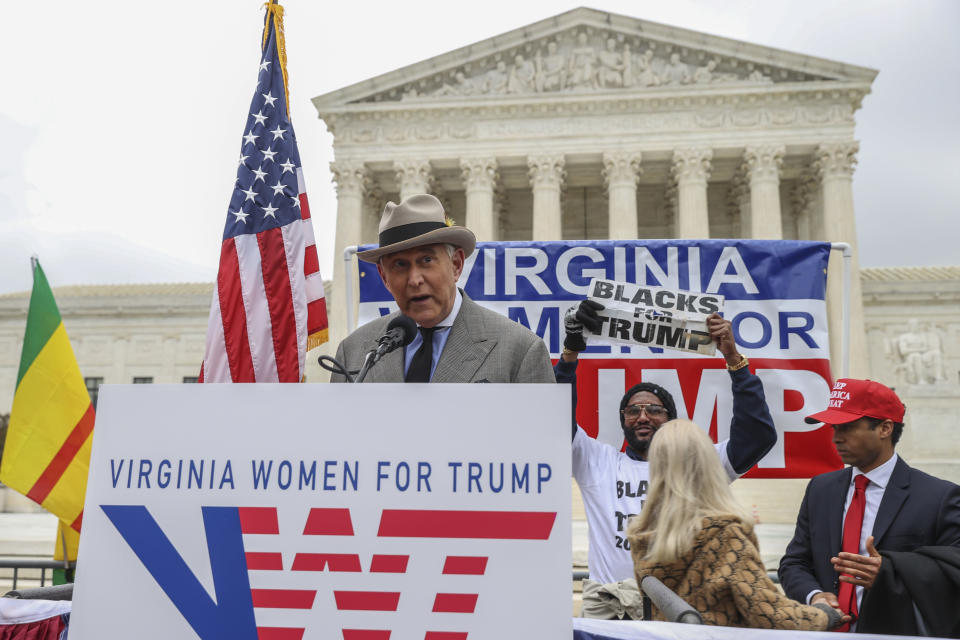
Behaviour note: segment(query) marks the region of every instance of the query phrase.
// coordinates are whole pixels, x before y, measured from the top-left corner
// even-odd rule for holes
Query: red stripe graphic
[[[467,632],[448,632],[428,631],[425,635],[425,640],[466,640],[468,635]]]
[[[343,629],[343,640],[389,640],[391,633],[389,630],[375,630],[353,629]]]
[[[489,558],[485,557],[457,556],[446,556],[442,574],[465,575],[483,575]]]
[[[405,573],[409,559],[409,555],[385,555],[375,554],[372,558],[370,568],[370,573]]]
[[[248,570],[282,570],[282,554],[278,552],[246,552],[245,555]]]
[[[275,507],[239,507],[238,509],[241,526],[241,532],[244,534],[278,534],[279,530],[277,510]]]
[[[83,509],[81,511],[75,520],[71,523],[70,527],[75,530],[79,532],[81,528],[82,521],[83,515]]]
[[[311,508],[304,530],[302,535],[347,535],[351,536],[354,534],[349,509],[343,508]]]
[[[362,572],[359,555],[355,554],[297,553],[292,566],[292,571],[324,571],[327,567],[332,572]]]
[[[432,612],[469,613],[473,613],[475,609],[478,597],[478,594],[469,594],[437,593]]]
[[[301,628],[264,627],[257,627],[258,640],[302,640],[305,629]]]
[[[557,512],[458,511],[448,510],[399,510],[385,509],[382,514],[378,535],[382,537],[449,538],[471,538],[517,540],[548,540]]]
[[[274,589],[250,589],[254,608],[307,609],[311,609],[316,595],[316,590]]]
[[[336,604],[338,610],[365,611],[396,611],[401,592],[357,591],[340,591],[334,590]]]
[[[239,272],[239,263],[234,238],[229,238],[223,241],[219,268],[217,285],[226,352],[232,380],[234,382],[255,382],[255,374],[250,351],[247,327],[246,311],[243,303],[242,290]]]
[[[45,500],[61,478],[81,447],[89,436],[93,429],[95,419],[93,407],[91,403],[79,420],[71,430],[57,452],[28,493],[27,497],[39,504]],[[79,531],[79,522],[74,528]]]
[[[300,378],[296,326],[290,276],[287,266],[287,257],[281,227],[261,232],[257,236],[262,265],[263,282],[269,310],[272,337],[279,382],[299,382]]]

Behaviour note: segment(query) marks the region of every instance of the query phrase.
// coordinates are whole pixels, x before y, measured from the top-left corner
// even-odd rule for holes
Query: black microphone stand
[[[329,371],[343,375],[349,383],[363,382],[370,369],[385,355],[400,347],[409,344],[414,338],[417,331],[415,322],[407,316],[401,315],[392,320],[388,326],[386,334],[381,337],[377,346],[369,351],[366,355],[362,366],[359,372],[348,371],[344,365],[329,356],[320,356],[318,362],[321,367]]]
[[[353,381],[354,383],[358,383],[362,382],[373,365],[376,364],[389,349],[390,343],[389,341],[384,341],[375,349],[370,350],[366,356],[363,364],[359,372]]]

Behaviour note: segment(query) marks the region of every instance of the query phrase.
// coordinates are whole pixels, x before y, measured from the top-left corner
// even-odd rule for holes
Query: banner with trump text
[[[502,637],[507,620],[515,638],[571,638],[570,434],[551,427],[570,418],[570,393],[557,385],[436,385],[418,384],[299,385],[258,383],[241,385],[106,385],[101,389],[69,639],[98,640],[129,635],[139,640],[198,639],[205,640],[446,640]]]
[[[640,240],[624,241],[482,242],[467,260],[459,285],[471,299],[530,328],[544,339],[554,359],[560,356],[564,336],[563,317],[566,310],[586,297],[591,279],[604,279],[680,291],[700,292],[723,297],[723,316],[731,320],[739,351],[749,359],[751,370],[761,378],[778,434],[777,445],[747,476],[772,478],[807,477],[840,467],[827,427],[805,424],[804,417],[826,407],[831,383],[825,292],[830,243],[759,240]],[[619,448],[624,443],[618,417],[619,401],[626,389],[641,381],[655,382],[669,390],[676,400],[679,417],[691,418],[717,440],[727,439],[732,415],[731,383],[722,357],[648,346],[589,342],[578,366],[578,423],[590,434]],[[397,309],[373,265],[360,261],[360,324]]]

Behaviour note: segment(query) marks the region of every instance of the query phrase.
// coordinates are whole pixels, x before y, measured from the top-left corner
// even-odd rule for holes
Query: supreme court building
[[[853,247],[854,267],[851,312],[851,376],[866,377],[868,369],[857,258],[852,182],[856,162],[855,117],[877,71],[585,8],[580,8],[315,98],[314,105],[334,137],[335,162],[331,163],[338,197],[331,335],[334,344],[346,334],[342,252],[346,246],[376,242],[379,216],[385,202],[425,192],[438,196],[453,219],[474,231],[480,240],[631,239],[638,238],[745,238],[822,240],[848,243]],[[840,258],[833,251],[828,297],[835,371],[840,351]]]
[[[332,353],[346,332],[343,247],[375,242],[383,203],[426,191],[439,197],[453,219],[475,231],[479,240],[629,239],[640,238],[775,238],[848,242],[853,248],[850,374],[894,385],[908,406],[907,427],[898,449],[915,467],[960,482],[960,446],[951,435],[960,403],[960,267],[858,269],[852,187],[858,150],[854,119],[877,71],[594,10],[579,8],[313,99],[319,116],[334,135],[335,161],[332,165],[338,199],[333,281],[328,290],[332,340],[308,357],[307,381],[327,379],[314,361],[321,350]],[[99,383],[194,382],[201,359],[213,284],[63,286],[53,289],[81,369],[93,395]],[[10,411],[21,349],[29,292],[0,295],[0,417]],[[805,480],[738,481],[733,487],[764,523],[793,523]],[[839,372],[840,257],[834,251],[828,291],[835,376]],[[18,497],[7,496],[7,510],[29,509]]]

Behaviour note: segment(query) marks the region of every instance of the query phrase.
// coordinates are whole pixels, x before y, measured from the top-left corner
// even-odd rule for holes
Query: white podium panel
[[[255,385],[126,385],[101,388],[83,525],[70,634],[73,640],[116,637],[232,639],[455,640],[512,637],[570,637],[570,394],[565,385]]]

